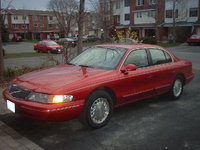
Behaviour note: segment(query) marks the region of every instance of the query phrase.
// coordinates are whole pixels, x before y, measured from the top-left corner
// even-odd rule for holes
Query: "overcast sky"
[[[11,6],[10,8],[13,9],[24,9],[39,10],[47,10],[47,7],[49,0],[1,0],[2,2],[2,6],[5,8],[6,7],[8,2],[11,1],[12,1]],[[89,8],[89,2],[90,1],[86,0],[86,8]]]

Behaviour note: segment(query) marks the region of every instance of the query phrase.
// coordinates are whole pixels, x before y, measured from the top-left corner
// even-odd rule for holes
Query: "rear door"
[[[175,76],[174,64],[172,58],[169,53],[161,49],[155,48],[149,48],[148,51],[149,54],[151,59],[151,67],[154,73],[153,73],[155,85],[155,90],[157,94],[161,94],[166,92],[170,89]]]

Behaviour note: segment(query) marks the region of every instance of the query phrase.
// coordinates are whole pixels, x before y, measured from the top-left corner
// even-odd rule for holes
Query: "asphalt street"
[[[27,138],[43,148],[49,150],[101,150],[199,150],[200,148],[200,102],[200,60],[198,59],[200,54],[200,46],[192,46],[182,45],[170,49],[177,57],[190,59],[193,63],[194,71],[196,75],[193,81],[184,87],[184,91],[182,97],[176,101],[172,101],[165,96],[162,96],[137,102],[115,109],[113,116],[108,125],[98,130],[92,130],[85,127],[76,119],[62,122],[45,122],[29,119],[10,113],[0,115],[0,120],[15,130],[21,135]]]

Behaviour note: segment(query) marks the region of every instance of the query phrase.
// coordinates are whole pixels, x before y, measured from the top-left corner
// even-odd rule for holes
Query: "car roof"
[[[96,46],[109,47],[113,47],[120,48],[129,49],[130,51],[130,49],[145,48],[157,48],[166,49],[162,47],[157,45],[147,44],[130,44],[132,45],[128,44],[100,44],[102,45],[98,45]]]

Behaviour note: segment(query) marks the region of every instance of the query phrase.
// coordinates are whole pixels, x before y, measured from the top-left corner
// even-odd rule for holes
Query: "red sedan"
[[[62,46],[51,40],[43,40],[34,45],[34,50],[37,52],[41,52],[56,53],[62,53]]]
[[[200,44],[200,35],[192,35],[191,37],[187,39],[187,41],[188,45],[199,44]]]
[[[171,99],[178,99],[181,95],[183,91],[183,86],[193,79],[194,75],[192,71],[192,63],[187,60],[179,59],[167,50],[159,46],[151,45],[140,44],[136,45],[98,45],[87,49],[68,63],[57,66],[28,73],[18,77],[11,82],[8,88],[3,91],[4,98],[7,102],[7,108],[15,113],[17,113],[30,118],[49,121],[59,121],[69,119],[78,118],[85,124],[93,128],[99,128],[107,124],[112,114],[113,108],[136,101],[167,93]]]

